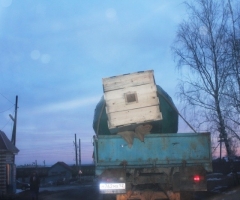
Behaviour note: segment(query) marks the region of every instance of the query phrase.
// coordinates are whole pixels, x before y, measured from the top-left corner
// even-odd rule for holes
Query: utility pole
[[[12,136],[11,141],[14,145],[15,147],[16,143],[16,132],[17,120],[17,116],[18,102],[18,96],[16,96],[15,109],[15,117],[14,118],[10,115],[9,114],[10,117],[13,121],[14,122],[13,127]]]
[[[14,146],[16,146],[16,131],[17,121],[17,117],[18,101],[18,96],[16,96],[15,109],[15,113],[14,118],[10,113],[9,116],[12,120],[13,121],[13,125],[12,136],[11,141]],[[13,155],[13,162],[15,165],[15,155]]]
[[[18,101],[18,96],[16,96],[15,107],[15,114],[14,118],[10,113],[9,116],[12,120],[13,121],[13,125],[12,136],[11,141],[14,146],[16,146],[16,133],[17,121],[17,117]],[[14,176],[12,176],[11,180],[13,184],[13,191],[17,190],[16,189],[16,177]],[[13,163],[15,167],[12,168],[11,171],[12,174],[16,174],[15,156],[14,154],[13,157]]]
[[[78,161],[77,148],[76,135],[75,133],[75,151],[76,165],[77,169],[78,167]]]
[[[79,170],[81,170],[81,140],[79,138]]]

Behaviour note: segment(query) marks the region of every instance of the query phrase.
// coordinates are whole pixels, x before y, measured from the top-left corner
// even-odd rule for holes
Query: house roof
[[[2,150],[9,151],[13,153],[17,153],[19,152],[18,148],[15,147],[7,137],[4,132],[3,133],[0,129],[0,150]]]
[[[61,162],[60,161],[56,163],[50,168],[52,168],[57,165],[60,165],[70,171],[72,171],[72,169],[69,165],[65,164],[67,163]]]

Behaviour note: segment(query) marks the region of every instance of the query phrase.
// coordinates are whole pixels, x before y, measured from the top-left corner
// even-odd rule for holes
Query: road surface
[[[80,199],[89,200],[101,200],[101,198],[98,193],[98,190],[97,185],[72,185],[68,186],[58,186],[54,187],[42,188],[40,189],[39,200],[82,200]],[[195,193],[193,200],[223,200],[221,199],[228,200],[240,200],[240,186],[236,187],[234,187],[230,189],[223,191],[219,194],[218,192],[199,192]],[[30,191],[28,190],[17,194],[15,200],[31,200],[31,198]]]

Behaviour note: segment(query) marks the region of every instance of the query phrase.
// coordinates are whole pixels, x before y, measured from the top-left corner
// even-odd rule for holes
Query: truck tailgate
[[[197,165],[203,165],[206,171],[211,171],[212,167],[211,159],[211,148],[210,133],[179,133],[177,134],[150,134],[145,136],[144,142],[141,142],[139,139],[135,138],[132,147],[130,148],[125,140],[121,136],[117,135],[98,135],[98,138],[94,141],[95,155],[95,163],[97,168],[115,168],[122,167],[123,165],[127,168],[138,167],[160,167],[179,166],[184,165],[188,166]]]

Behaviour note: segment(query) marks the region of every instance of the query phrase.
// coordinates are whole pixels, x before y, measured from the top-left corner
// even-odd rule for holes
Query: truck
[[[95,167],[95,174],[97,178],[99,191],[103,199],[129,200],[132,199],[149,200],[166,199],[173,200],[192,199],[192,196],[195,191],[207,191],[207,185],[206,174],[212,171],[211,141],[209,132],[199,133],[195,131],[188,133],[178,133],[178,123],[179,113],[171,98],[160,86],[155,83],[154,72],[153,70],[142,71],[110,77],[102,79],[103,89],[104,94],[96,106],[94,113],[93,127],[95,134],[93,138],[94,151],[93,156]]]

